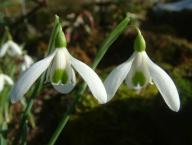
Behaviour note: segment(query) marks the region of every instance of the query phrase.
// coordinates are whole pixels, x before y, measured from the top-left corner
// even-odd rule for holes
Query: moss
[[[147,100],[154,99],[154,96],[156,96],[158,92],[158,91],[155,86],[156,85],[150,85],[150,84],[145,88],[142,89],[140,93],[141,94],[137,94],[135,90],[128,88],[128,87],[125,82],[123,82],[117,91],[114,97],[109,103],[117,100],[125,100],[134,98],[135,99],[145,99]],[[96,107],[100,106],[100,105],[96,99],[94,98],[90,92],[87,92],[82,96],[80,101],[76,107],[76,111],[80,113],[83,112],[87,112],[91,110]],[[113,68],[108,68],[103,71],[102,72],[101,76],[104,78],[106,78],[110,71],[111,71],[115,68],[111,67]]]
[[[155,85],[149,85],[144,89],[143,89],[139,95],[133,90],[129,89],[125,83],[123,83],[118,90],[113,100],[106,104],[101,106],[95,100],[92,96],[86,94],[83,97],[79,107],[78,113],[73,115],[71,120],[67,127],[62,139],[59,141],[69,144],[77,145],[90,144],[95,145],[100,143],[101,139],[103,144],[109,144],[113,145],[122,144],[136,144],[140,145],[151,144],[156,144],[156,137],[159,136],[162,144],[170,143],[171,144],[173,140],[169,142],[169,140],[163,139],[162,140],[161,136],[166,134],[166,130],[170,131],[174,138],[178,136],[177,132],[186,130],[190,125],[190,120],[188,126],[185,122],[187,121],[183,119],[183,117],[189,118],[186,116],[182,115],[182,119],[179,119],[181,114],[179,112],[177,115],[169,109],[163,100]],[[179,89],[180,95],[182,96],[182,100],[191,94],[191,81],[185,78],[186,72],[184,69],[180,70],[185,66],[181,65],[174,69],[172,66],[164,64],[164,67],[170,70],[172,78],[176,80],[176,84]],[[102,75],[104,76],[113,69],[111,68],[106,69]],[[174,139],[174,144],[180,144],[180,141]],[[86,106],[86,111],[82,111],[81,106]],[[158,129],[158,135],[153,136]],[[166,136],[170,136],[170,132],[168,132]],[[182,107],[182,112],[186,108]]]
[[[191,58],[192,52],[192,43],[188,41],[185,39],[176,37],[169,34],[162,34],[159,32],[148,32],[150,31],[146,32],[145,31],[144,35],[146,39],[147,47],[147,51],[149,55],[153,59],[156,61],[161,62],[165,62],[174,66],[179,64],[184,62],[183,61],[187,58]],[[154,30],[155,31],[157,28]]]
[[[192,71],[192,59],[190,60],[189,60],[180,65],[176,68],[174,69],[173,74],[174,77],[177,85],[177,87],[179,90],[180,96],[182,100],[184,106],[188,101],[189,103],[189,100],[192,100],[192,95],[191,97],[192,91],[192,83],[191,79],[192,81],[192,76],[190,75]]]

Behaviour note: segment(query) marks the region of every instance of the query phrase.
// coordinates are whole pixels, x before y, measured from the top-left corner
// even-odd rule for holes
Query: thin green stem
[[[14,140],[13,145],[17,145],[23,133],[25,126],[25,124],[26,122],[31,109],[35,98],[39,92],[42,87],[42,80],[44,79],[39,79],[36,85],[35,86],[35,87],[31,96],[32,96],[29,100],[28,104],[27,105],[23,114],[22,119],[19,126],[20,126],[19,129],[19,130]]]
[[[63,115],[61,120],[58,125],[58,126],[52,136],[48,144],[49,145],[53,145],[55,143],[63,129],[69,120],[70,119],[70,115],[75,107],[75,106],[79,100],[81,96],[85,90],[87,86],[84,82],[82,86],[80,89],[79,93],[74,99],[74,100],[70,106],[71,107],[68,107],[66,111]]]
[[[114,29],[104,41],[99,50],[96,56],[92,66],[93,69],[96,69],[97,66],[104,56],[107,51],[111,45],[119,36],[126,28],[130,21],[130,19],[128,16],[123,20],[122,20],[118,26]],[[70,114],[71,114],[75,107],[75,106],[79,100],[81,95],[83,94],[86,89],[87,85],[85,83],[80,87],[80,91],[77,94],[77,95],[72,103],[68,108],[65,113],[64,113],[62,118],[56,129],[51,138],[49,141],[48,145],[54,145],[62,131],[66,125],[70,118]]]

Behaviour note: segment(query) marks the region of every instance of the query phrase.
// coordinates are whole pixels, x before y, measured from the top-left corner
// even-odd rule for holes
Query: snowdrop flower
[[[7,83],[7,84],[12,86],[14,83],[12,79],[8,76],[4,74],[0,74],[0,92],[2,92],[6,83]]]
[[[143,88],[147,86],[150,83],[154,82],[166,103],[170,109],[174,111],[178,111],[180,107],[180,101],[177,89],[174,83],[167,73],[150,59],[145,51],[146,46],[145,41],[139,29],[136,29],[138,33],[134,43],[134,47],[135,51],[131,57],[125,62],[120,65],[112,71],[106,79],[104,83],[107,93],[108,97],[107,98],[108,101],[112,99],[112,98],[123,81],[124,79],[128,87],[135,89],[138,92]]]
[[[57,37],[55,40],[55,45],[56,49],[47,57],[35,63],[25,72],[23,74],[17,82],[13,89],[12,88],[11,96],[11,100],[13,103],[19,100],[29,89],[35,81],[39,78],[41,74],[47,70],[46,74],[46,78],[58,92],[65,94],[69,93],[75,87],[76,83],[76,78],[75,74],[74,69],[78,72],[88,85],[89,88],[95,98],[101,103],[105,103],[107,100],[107,96],[104,85],[100,79],[97,75],[89,66],[70,55],[66,47],[66,42],[65,37],[62,31],[61,27],[60,30],[57,35]]]
[[[14,56],[20,56],[22,54],[22,50],[20,46],[16,43],[11,40],[9,40],[4,44],[3,44],[0,50],[0,57],[2,57],[7,53],[9,54],[7,55]]]
[[[28,55],[26,53],[23,57],[23,61],[21,65],[21,70],[22,72],[29,68],[33,63],[33,59]]]

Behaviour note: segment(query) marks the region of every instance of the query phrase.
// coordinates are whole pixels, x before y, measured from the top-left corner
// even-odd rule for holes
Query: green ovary
[[[134,50],[138,52],[140,52],[145,51],[146,47],[146,44],[144,38],[141,33],[139,29],[137,29],[137,34],[138,32],[136,39],[135,37],[134,46]]]
[[[136,71],[133,76],[132,78],[132,82],[136,87],[138,84],[142,86],[145,84],[146,80],[145,76],[144,76],[143,72],[139,71]]]
[[[61,69],[57,69],[56,71],[55,69],[53,76],[52,77],[52,81],[55,83],[61,83],[65,84],[67,82],[68,78],[68,76],[65,70]]]

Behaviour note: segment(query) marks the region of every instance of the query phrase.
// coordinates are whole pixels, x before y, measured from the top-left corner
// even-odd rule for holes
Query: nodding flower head
[[[141,89],[145,87],[150,83],[154,82],[166,103],[169,107],[170,109],[174,111],[178,111],[180,107],[180,101],[177,89],[173,81],[165,71],[156,64],[150,59],[145,51],[145,41],[139,29],[137,29],[137,36],[134,43],[134,47],[135,51],[129,59],[120,65],[112,71],[106,79],[104,83],[107,93],[107,99],[108,101],[112,99],[116,92],[119,87],[124,80],[128,86],[129,87],[136,90],[139,93]]]
[[[18,44],[11,40],[9,40],[4,44],[3,44],[0,50],[0,57],[3,57],[7,52],[8,54],[9,55],[13,57],[17,56],[16,57],[23,55],[22,54],[22,49],[21,48]]]
[[[46,81],[51,82],[52,86],[59,92],[65,94],[66,94],[72,91],[76,84],[76,78],[74,70],[75,69],[85,81],[87,83],[90,90],[97,100],[101,103],[105,103],[107,100],[107,96],[104,85],[100,79],[97,75],[89,66],[77,59],[72,56],[71,55],[68,51],[66,47],[66,40],[61,28],[60,26],[60,30],[58,33],[56,38],[55,43],[56,48],[55,49],[50,55],[43,59],[35,63],[25,72],[23,74],[17,82],[13,89],[12,88],[11,96],[11,100],[13,103],[19,100],[30,88],[35,81],[39,78],[42,73],[46,71]]]

